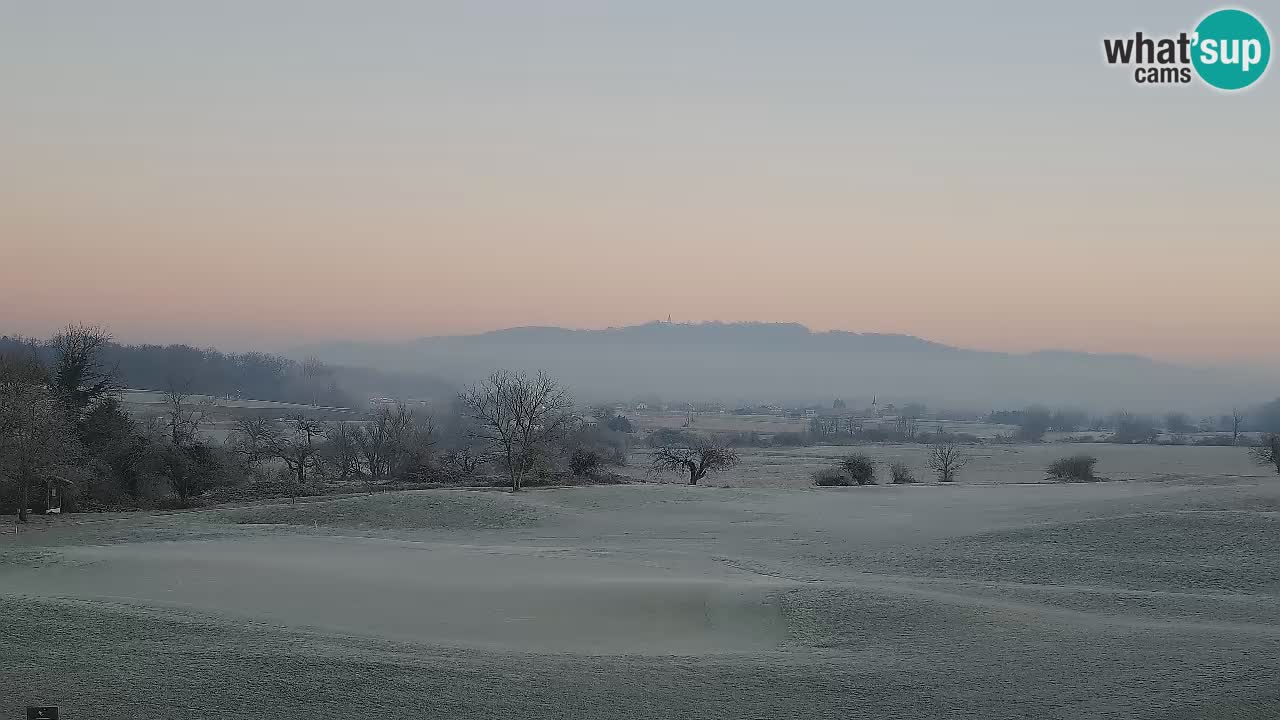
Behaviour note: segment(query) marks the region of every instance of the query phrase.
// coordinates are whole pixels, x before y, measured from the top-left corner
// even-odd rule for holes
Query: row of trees
[[[46,367],[54,367],[61,359],[66,338],[90,335],[95,338],[89,350],[100,367],[110,369],[113,382],[127,388],[164,388],[180,383],[186,391],[217,397],[247,398],[316,405],[344,406],[350,404],[352,397],[339,387],[339,374],[343,369],[329,366],[315,359],[299,362],[283,356],[262,352],[229,353],[183,345],[124,345],[112,341],[109,335],[97,328],[73,326],[50,340],[39,341],[18,337],[0,336],[0,354],[33,356]]]
[[[863,453],[854,453],[841,458],[832,466],[818,470],[813,476],[814,484],[821,486],[878,485],[876,463],[870,456]],[[971,459],[965,447],[952,443],[937,443],[930,446],[926,456],[926,466],[940,482],[952,482]],[[1057,459],[1046,467],[1049,479],[1070,482],[1093,482],[1101,479],[1094,473],[1098,458],[1087,454],[1076,454]],[[1271,433],[1265,436],[1260,444],[1249,451],[1254,460],[1261,465],[1272,467],[1280,474],[1280,434]],[[895,462],[890,465],[891,481],[895,484],[914,483],[916,478],[904,463]]]
[[[237,418],[224,444],[210,440],[208,406],[194,401],[188,385],[170,384],[161,411],[137,419],[125,411],[117,394],[122,385],[118,367],[106,361],[111,336],[96,327],[71,326],[47,343],[7,347],[0,355],[0,507],[15,508],[24,521],[29,509],[61,504],[139,505],[166,496],[185,506],[211,487],[277,479],[290,495],[302,493],[318,479],[375,483],[435,480],[473,475],[487,462],[501,468],[517,491],[532,472],[543,474],[565,468],[593,476],[607,465],[625,463],[627,448],[622,434],[579,425],[568,392],[544,374],[499,373],[458,396],[443,434],[432,416],[398,403],[357,419],[326,421],[302,413],[282,419],[251,414]]]
[[[429,415],[415,412],[403,404],[382,407],[366,419],[325,421],[304,415],[295,415],[279,420],[262,416],[246,416],[238,419],[226,445],[251,478],[262,478],[272,468],[280,472],[291,495],[301,492],[318,477],[345,482],[361,478],[372,484],[394,480],[426,480],[436,477],[438,468],[435,462],[437,433],[434,419]]]
[[[1177,436],[1195,433],[1230,433],[1232,446],[1241,444],[1242,433],[1249,431],[1280,432],[1280,399],[1261,406],[1249,413],[1233,408],[1230,413],[1217,416],[1208,416],[1195,420],[1185,412],[1170,412],[1161,417],[1120,411],[1103,416],[1091,416],[1076,410],[1053,410],[1040,406],[1032,406],[1019,410],[994,411],[988,417],[988,422],[1019,426],[1012,439],[1035,442],[1040,441],[1047,432],[1110,431],[1112,441],[1122,443],[1154,442],[1162,430]]]
[[[503,473],[512,491],[520,491],[531,476],[546,477],[567,471],[578,476],[596,477],[606,466],[626,464],[628,444],[622,432],[582,425],[568,390],[544,373],[528,374],[503,370],[461,392],[442,420],[399,403],[382,406],[366,418],[325,422],[299,415],[279,421],[253,416],[240,418],[226,445],[251,476],[260,475],[263,465],[283,468],[291,493],[306,487],[317,476],[342,482],[361,480],[370,486],[392,482],[419,482],[457,480],[473,477],[486,465]]]
[[[132,388],[162,389],[178,382],[187,392],[215,397],[267,400],[312,405],[347,407],[363,404],[361,398],[376,394],[404,397],[443,397],[452,393],[453,388],[439,378],[423,373],[397,373],[364,368],[331,365],[314,358],[299,361],[276,354],[257,352],[231,353],[179,344],[167,345],[146,344],[130,345],[116,343],[104,334],[104,340],[93,349],[102,367],[111,368],[120,385]],[[61,351],[59,338],[40,340],[0,335],[0,355],[34,355],[41,364],[52,367]]]
[[[869,455],[862,453],[852,453],[841,458],[832,466],[818,470],[813,476],[813,484],[821,486],[857,486],[878,484],[876,463]],[[964,445],[946,440],[929,445],[925,458],[925,465],[938,482],[951,483],[957,479],[961,470],[969,464],[971,456]],[[905,463],[894,462],[889,465],[890,480],[894,484],[909,484],[918,482],[913,472]]]

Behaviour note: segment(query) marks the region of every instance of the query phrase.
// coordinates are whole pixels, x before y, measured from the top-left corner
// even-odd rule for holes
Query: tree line
[[[1106,415],[1094,416],[1075,410],[1052,410],[1038,405],[1018,410],[993,411],[987,416],[988,423],[1018,426],[1016,431],[1008,439],[1033,442],[1039,442],[1047,432],[1076,432],[1084,430],[1110,433],[1106,441],[1126,444],[1155,443],[1163,431],[1173,436],[1175,442],[1186,442],[1185,436],[1196,434],[1215,435],[1196,440],[1201,444],[1251,445],[1252,441],[1242,435],[1247,432],[1280,433],[1280,398],[1247,411],[1234,408],[1228,413],[1195,419],[1186,412],[1169,412],[1162,416],[1149,415],[1121,410]]]
[[[158,409],[135,417],[120,400],[123,373],[113,361],[111,336],[99,328],[76,324],[44,343],[7,344],[0,352],[0,511],[16,511],[23,521],[30,509],[189,506],[210,491],[252,488],[256,496],[299,495],[352,486],[369,488],[417,483],[474,482],[498,472],[514,492],[529,482],[575,476],[599,480],[610,466],[627,462],[627,433],[581,422],[568,391],[547,375],[500,371],[460,394],[436,415],[401,402],[384,404],[366,413],[327,419],[303,412],[277,418],[244,410],[226,425],[225,439],[214,441],[209,403],[198,399],[188,383],[170,384]]]
[[[425,374],[398,373],[328,364],[313,357],[299,361],[278,354],[259,352],[232,353],[180,344],[119,344],[104,333],[105,340],[94,347],[95,357],[102,367],[111,369],[120,387],[164,391],[177,384],[190,393],[222,398],[263,400],[316,406],[363,407],[367,398],[375,395],[446,397],[454,390],[447,382]],[[34,356],[44,366],[54,365],[61,350],[59,343],[66,331],[53,338],[42,340],[11,336],[0,336],[0,355]]]

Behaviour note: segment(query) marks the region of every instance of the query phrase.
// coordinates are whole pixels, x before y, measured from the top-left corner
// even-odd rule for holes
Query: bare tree
[[[211,481],[225,473],[225,467],[212,448],[200,439],[200,426],[206,415],[191,401],[190,382],[169,378],[165,395],[165,409],[161,417],[148,419],[143,432],[156,443],[148,461],[155,472],[164,478],[183,506],[188,506],[191,500],[201,494]]]
[[[347,481],[352,477],[360,474],[362,465],[362,452],[358,441],[359,427],[351,422],[336,421],[328,424],[325,440],[321,447],[321,461],[339,476],[340,480]]]
[[[1238,445],[1240,431],[1244,418],[1243,414],[1237,409],[1233,407],[1232,412],[1230,417],[1232,430],[1232,445],[1234,446]]]
[[[197,437],[202,416],[190,401],[189,382],[181,382],[170,379],[165,394],[165,423],[171,443],[176,447],[184,447],[194,442]]]
[[[55,354],[50,380],[51,385],[73,417],[78,419],[96,403],[120,389],[118,367],[105,365],[101,355],[111,341],[111,335],[103,329],[95,326],[76,324],[69,325],[51,341]]]
[[[905,415],[899,416],[896,422],[898,431],[901,432],[908,442],[914,442],[918,431],[918,421],[917,417]]]
[[[899,428],[904,434],[908,441],[915,442],[919,429],[919,421],[924,415],[926,411],[926,406],[918,402],[912,402],[907,404],[900,410],[900,417],[898,422]]]
[[[739,456],[735,450],[710,439],[699,437],[686,444],[661,446],[656,449],[650,464],[650,471],[655,474],[670,472],[687,472],[689,476],[689,485],[695,485],[709,473],[730,469],[739,463]]]
[[[260,463],[270,455],[269,444],[274,430],[270,419],[262,415],[250,415],[236,418],[234,429],[228,437],[228,448],[242,459],[246,470],[252,475],[257,471]]]
[[[441,461],[446,468],[465,476],[473,475],[484,458],[470,445],[463,445],[447,451],[442,454]]]
[[[371,480],[383,479],[389,474],[394,453],[393,446],[392,416],[389,408],[384,406],[367,422],[361,425],[356,436],[356,443],[362,455]]]
[[[464,391],[460,396],[463,407],[476,423],[475,431],[501,458],[508,472],[513,493],[519,491],[525,476],[540,453],[547,451],[558,436],[568,429],[573,420],[571,396],[565,388],[541,371],[532,376],[516,371],[499,370],[491,374],[487,380]]]
[[[401,478],[420,475],[429,472],[435,440],[434,436],[435,430],[434,420],[429,415],[417,413],[411,410],[403,403],[397,403],[394,409],[390,410],[388,428],[392,451],[391,462],[391,473],[395,476]]]
[[[1280,434],[1269,434],[1262,438],[1262,444],[1251,451],[1251,454],[1255,461],[1262,465],[1274,465],[1278,474],[1280,471]]]
[[[313,472],[319,461],[319,440],[325,436],[327,429],[323,422],[300,415],[286,419],[284,430],[276,429],[268,439],[269,454],[284,463],[294,481],[291,485],[291,494],[295,494],[305,488],[309,473]]]
[[[930,446],[926,460],[927,466],[933,471],[939,482],[950,482],[954,481],[960,470],[970,462],[970,458],[963,446],[953,442],[940,442]]]
[[[809,424],[809,432],[813,435],[820,438],[827,438],[835,436],[838,433],[842,418],[838,416],[830,415],[825,416],[819,415],[811,418]]]
[[[313,407],[318,406],[319,389],[333,373],[332,369],[317,357],[311,356],[304,360],[301,366],[301,374],[305,385],[311,396],[311,403]]]
[[[183,506],[189,505],[191,500],[201,494],[210,483],[222,474],[224,468],[217,458],[212,447],[198,440],[191,440],[185,445],[176,445],[168,441],[160,443],[151,453],[150,462],[154,470],[165,479]]]

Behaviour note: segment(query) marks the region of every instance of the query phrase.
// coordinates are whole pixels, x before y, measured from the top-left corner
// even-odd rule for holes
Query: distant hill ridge
[[[570,385],[584,399],[620,399],[640,393],[656,393],[668,399],[713,399],[729,402],[830,402],[833,397],[865,402],[876,396],[893,401],[920,401],[936,406],[990,409],[1040,403],[1094,410],[1220,412],[1276,396],[1280,380],[1241,370],[1184,366],[1134,355],[1100,354],[1063,350],[1011,353],[959,348],[910,335],[811,330],[800,323],[724,322],[684,323],[652,322],[639,325],[601,329],[571,329],[560,327],[517,327],[474,334],[427,337],[401,342],[332,342],[295,349],[295,358],[313,354],[334,363],[433,373],[458,383],[472,382],[495,368],[545,369]]]
[[[424,337],[415,342],[429,343],[448,338],[465,338],[474,342],[513,342],[584,343],[609,342],[702,344],[776,347],[780,343],[799,343],[830,350],[889,351],[934,350],[956,352],[957,348],[905,334],[860,333],[845,331],[816,332],[799,323],[723,322],[678,323],[656,321],[639,325],[596,329],[573,329],[554,326],[523,326],[485,332],[473,335]]]
[[[1088,357],[1156,364],[1170,364],[1140,355],[1127,353],[1097,353],[1064,349],[1047,349],[1018,353],[962,348],[908,334],[890,333],[863,333],[843,330],[815,331],[800,323],[734,322],[713,321],[682,323],[654,321],[637,325],[591,329],[581,329],[556,326],[519,326],[471,334],[426,336],[403,344],[427,344],[456,341],[480,343],[488,342],[571,343],[647,343],[658,342],[672,344],[709,345],[765,346],[776,349],[778,343],[794,343],[806,349],[833,351],[900,352],[923,351],[974,353],[1008,356]]]

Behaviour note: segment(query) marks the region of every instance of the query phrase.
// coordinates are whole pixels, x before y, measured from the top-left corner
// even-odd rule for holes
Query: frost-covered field
[[[67,717],[94,718],[736,718],[1272,718],[1280,712],[1280,478],[1225,476],[1256,469],[1212,448],[1098,448],[1102,473],[1132,480],[1094,484],[1017,484],[1055,454],[1048,448],[1011,448],[970,467],[971,484],[821,489],[761,485],[776,474],[799,478],[804,471],[779,469],[761,452],[717,481],[754,487],[692,487],[652,484],[535,490],[519,494],[455,490],[408,492],[164,515],[64,516],[15,532],[11,518],[0,523],[0,717],[17,716],[27,703],[58,703]]]

